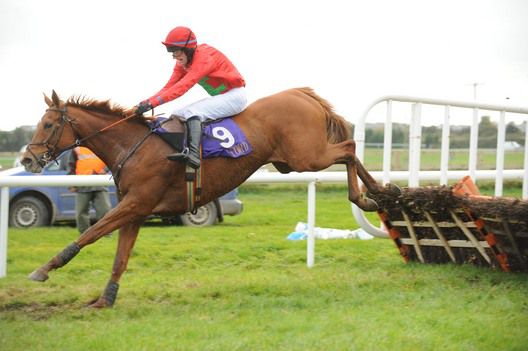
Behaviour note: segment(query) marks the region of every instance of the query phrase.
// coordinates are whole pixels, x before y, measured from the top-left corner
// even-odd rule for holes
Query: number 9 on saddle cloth
[[[225,118],[215,121],[203,123],[202,134],[202,158],[224,157],[233,158],[237,158],[251,153],[252,148],[243,132],[237,124],[230,118]],[[152,130],[177,151],[180,152],[186,147],[185,142],[187,139],[185,134],[186,132],[184,125],[176,118],[171,118],[159,117],[154,121],[148,123]]]

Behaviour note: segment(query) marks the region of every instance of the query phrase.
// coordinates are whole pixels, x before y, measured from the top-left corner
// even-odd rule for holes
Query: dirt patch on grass
[[[0,307],[0,313],[7,315],[14,313],[18,316],[23,315],[33,320],[46,320],[56,315],[62,314],[66,311],[78,308],[80,307],[70,303],[60,304],[55,302],[41,303],[32,302],[30,303],[19,301],[14,301],[1,306]]]

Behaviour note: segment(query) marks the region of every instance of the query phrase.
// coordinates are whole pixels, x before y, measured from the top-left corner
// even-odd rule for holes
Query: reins
[[[91,138],[113,127],[134,117],[138,117],[133,113],[132,114],[115,122],[114,122],[107,126],[85,137],[79,139],[78,137],[75,141],[75,142],[58,151],[56,154],[59,155],[65,151],[72,149],[75,147],[82,145],[82,143]],[[72,120],[68,118],[68,122],[70,122],[71,127],[75,134],[75,129],[73,126]],[[67,117],[66,112],[66,108],[64,109],[63,116]]]
[[[61,149],[55,150],[61,138],[64,131],[65,122],[68,122],[75,136],[77,134],[74,125],[74,121],[67,114],[67,105],[62,108],[49,107],[46,111],[56,111],[61,113],[61,121],[59,126],[55,126],[49,136],[42,142],[28,144],[27,150],[37,161],[42,167],[47,163],[51,161],[56,161],[56,158],[61,154],[66,151],[82,145],[83,142],[111,128],[136,116],[134,113],[113,123],[89,135],[82,138],[78,138],[71,144]],[[40,145],[47,147],[47,151],[38,158],[36,156],[31,149],[31,146],[35,146]],[[51,140],[57,133],[58,129],[60,131],[52,146]]]
[[[96,136],[101,133],[137,116],[133,113],[98,130],[84,137],[80,138],[77,135],[76,129],[74,125],[75,121],[68,116],[67,111],[67,105],[62,108],[51,107],[46,110],[49,111],[61,112],[61,118],[59,126],[55,125],[49,136],[42,142],[29,144],[28,145],[27,149],[43,168],[49,161],[56,161],[57,157],[66,151],[82,145],[87,140]],[[119,161],[115,167],[115,172],[113,176],[117,181],[123,168],[124,164],[156,129],[173,118],[172,117],[161,122],[149,127],[148,132],[137,142],[130,148],[124,157]],[[69,123],[76,138],[72,144],[68,145],[61,149],[55,150],[62,136],[66,122]],[[47,151],[39,157],[36,156],[31,149],[31,146],[35,146],[40,145],[47,147]],[[53,143],[50,140],[56,137]],[[158,116],[153,114],[153,117]]]
[[[111,128],[121,123],[134,117],[138,117],[133,113],[131,115],[112,123],[109,125],[85,137],[80,139],[77,139],[75,143],[77,143],[78,141],[79,144],[88,139]]]

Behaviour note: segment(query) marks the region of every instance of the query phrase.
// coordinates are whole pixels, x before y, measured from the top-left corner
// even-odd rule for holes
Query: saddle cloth
[[[243,132],[238,125],[230,118],[224,118],[213,122],[208,122],[203,124],[202,139],[202,157],[207,158],[220,157],[237,158],[251,153],[252,148]],[[154,132],[170,145],[178,151],[182,151],[185,147],[185,143],[186,139],[184,135],[185,128],[180,120],[176,119],[170,119],[163,117],[158,117],[156,121],[148,123]]]

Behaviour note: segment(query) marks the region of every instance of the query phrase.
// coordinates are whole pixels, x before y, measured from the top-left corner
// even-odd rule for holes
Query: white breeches
[[[178,116],[181,120],[186,120],[194,116],[200,117],[201,121],[221,119],[221,118],[230,117],[243,111],[247,105],[247,99],[245,87],[235,88],[223,94],[208,97],[181,108],[174,110],[171,114]]]

